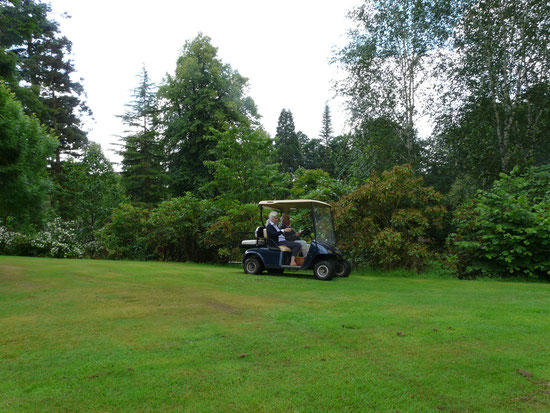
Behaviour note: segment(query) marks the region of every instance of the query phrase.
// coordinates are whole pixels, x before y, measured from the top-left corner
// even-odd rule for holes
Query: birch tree
[[[414,162],[416,145],[416,124],[419,116],[423,114],[419,104],[420,95],[430,80],[429,68],[433,52],[444,45],[449,36],[454,8],[458,3],[449,1],[427,0],[368,0],[350,13],[350,17],[357,27],[350,31],[350,43],[335,54],[334,61],[339,63],[346,73],[346,77],[336,84],[337,91],[348,98],[348,108],[352,124],[359,128],[366,121],[380,118],[384,118],[399,125],[402,144],[406,147],[408,162]]]
[[[541,96],[541,92],[547,91],[550,79],[550,3],[546,0],[482,0],[474,3],[467,9],[457,28],[455,35],[456,50],[459,57],[454,79],[455,87],[466,90],[476,98],[488,98],[492,106],[492,120],[496,131],[501,170],[507,173],[513,166],[513,154],[519,151],[525,156],[534,156],[539,144],[539,127],[547,110],[548,96]],[[522,125],[519,131],[517,126],[521,118]]]

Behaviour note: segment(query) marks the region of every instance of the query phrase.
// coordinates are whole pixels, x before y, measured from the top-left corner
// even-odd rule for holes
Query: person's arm
[[[282,234],[282,231],[272,224],[268,224],[266,230],[267,228],[268,235],[274,237],[279,235]]]
[[[268,224],[266,230],[267,228],[268,235],[274,236],[277,235],[277,236],[285,233],[291,231],[290,227],[283,230],[279,229],[276,225],[270,223],[271,224]]]

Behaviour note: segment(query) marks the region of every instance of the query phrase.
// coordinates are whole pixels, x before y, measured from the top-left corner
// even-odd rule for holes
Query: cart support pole
[[[263,224],[263,206],[260,206],[260,222],[262,226]]]

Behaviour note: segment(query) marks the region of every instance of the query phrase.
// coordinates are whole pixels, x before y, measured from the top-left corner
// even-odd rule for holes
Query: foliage
[[[81,163],[71,158],[64,163],[64,181],[62,186],[58,188],[58,197],[60,201],[59,212],[63,219],[78,222],[83,241],[89,242],[94,240],[96,231],[100,229],[106,222],[112,211],[123,199],[118,175],[113,171],[111,163],[106,158],[98,144],[93,143],[86,148]]]
[[[458,109],[453,115],[441,115],[430,143],[429,181],[440,190],[447,192],[454,186],[460,186],[460,181],[465,180],[470,182],[474,191],[479,188],[489,188],[494,180],[498,178],[501,168],[496,132],[494,128],[491,112],[492,103],[487,99],[480,99],[469,102]],[[518,156],[515,160],[520,161],[522,157]]]
[[[234,126],[223,132],[214,133],[217,144],[213,152],[215,160],[204,163],[210,169],[213,180],[203,187],[203,192],[211,193],[222,199],[239,201],[241,203],[257,202],[263,199],[277,199],[284,196],[288,191],[290,180],[289,175],[278,171],[278,166],[275,162],[273,143],[268,134],[261,128],[254,129],[249,126]]]
[[[545,164],[550,157],[550,48],[550,6],[548,2],[536,0],[484,0],[470,3],[465,9],[454,33],[454,59],[449,59],[448,66],[449,81],[442,96],[442,104],[437,114],[436,129],[433,137],[430,172],[432,183],[445,192],[453,185],[455,180],[466,176],[475,181],[476,188],[489,189],[500,172],[509,173],[516,164],[522,167]]]
[[[303,155],[303,169],[321,169],[325,170],[330,173],[330,169],[331,165],[330,160],[330,153],[327,153],[327,148],[323,144],[321,139],[312,138],[314,139],[309,139],[301,146]]]
[[[275,139],[275,146],[279,163],[283,172],[293,172],[303,164],[303,156],[301,148],[299,136],[296,132],[294,122],[292,111],[286,109],[282,109],[278,121]]]
[[[1,0],[0,5],[0,25],[2,32],[0,39],[0,48],[8,59],[12,58],[16,72],[6,77],[18,99],[22,102],[27,114],[35,114],[43,125],[47,126],[59,139],[60,144],[56,149],[56,171],[58,171],[62,154],[75,155],[75,151],[82,148],[87,142],[86,134],[82,128],[82,119],[91,113],[85,103],[83,85],[73,80],[75,69],[70,58],[72,43],[64,36],[60,35],[59,24],[48,16],[52,8],[47,4],[32,0]]]
[[[229,209],[212,225],[208,229],[205,241],[208,246],[216,247],[218,252],[218,257],[222,260],[226,260],[231,256],[239,258],[240,251],[237,247],[231,252],[231,246],[237,246],[243,237],[247,239],[255,239],[254,230],[259,224],[258,204],[242,204]]]
[[[85,253],[85,249],[79,239],[75,224],[72,222],[64,222],[60,218],[56,218],[52,221],[47,223],[43,230],[33,235],[24,234],[8,230],[5,226],[0,226],[0,254],[13,255],[23,255],[40,256],[58,258],[79,258],[83,257]]]
[[[327,172],[319,169],[311,170],[300,169],[296,171],[294,182],[290,192],[291,198],[300,199],[314,199],[329,203],[337,201],[344,194],[349,192],[349,188],[344,182],[331,178]]]
[[[151,257],[149,241],[149,225],[148,220],[151,213],[148,209],[136,207],[130,204],[120,204],[119,207],[113,210],[109,221],[99,232],[99,240],[106,250],[109,258],[118,259],[127,259],[144,260]]]
[[[213,160],[212,150],[217,143],[211,138],[213,131],[222,132],[232,125],[248,125],[259,117],[253,100],[245,95],[248,80],[217,57],[217,49],[212,45],[209,37],[199,34],[196,38],[185,43],[182,53],[178,60],[174,75],[167,75],[165,82],[160,87],[158,93],[162,103],[161,107],[165,144],[170,154],[168,163],[173,195],[182,195],[187,191],[195,191],[210,181],[209,171],[204,162]]]
[[[550,197],[550,166],[530,168],[522,174],[516,168],[511,175],[502,174],[500,179],[496,181],[490,191],[479,191],[476,198],[455,212],[454,223],[457,229],[449,238],[452,250],[456,254],[459,277],[473,277],[479,275],[504,277],[517,276],[536,278],[550,277]]]
[[[351,136],[351,145],[354,156],[349,160],[351,173],[354,180],[358,181],[362,181],[370,176],[375,171],[384,171],[407,162],[409,156],[400,125],[388,119],[382,118],[364,120]],[[414,155],[416,160],[419,156],[419,145],[415,140]]]
[[[295,174],[295,178],[290,193],[290,198],[297,199],[313,199],[329,203],[333,203],[341,198],[345,194],[349,193],[351,189],[344,181],[332,179],[328,173],[320,169],[309,170],[303,169],[298,169]],[[309,209],[295,210],[291,214],[291,227],[298,231],[305,232],[301,236],[302,239],[309,235],[313,229],[311,226],[311,213]]]
[[[19,232],[10,230],[5,225],[0,225],[0,255],[32,255],[33,249],[31,242],[30,237],[26,235]]]
[[[331,176],[336,179],[345,180],[351,179],[353,170],[352,167],[353,161],[357,155],[354,151],[352,145],[353,139],[351,134],[336,136],[331,141],[329,147],[325,150],[329,152],[329,156],[325,158],[325,162],[329,162],[328,166],[325,166],[323,169],[328,171]]]
[[[332,121],[328,104],[325,104],[325,108],[322,117],[321,129],[319,134],[319,138],[308,139],[302,132],[297,132],[300,143],[300,148],[302,155],[302,160],[301,167],[305,169],[321,169],[327,172],[332,176],[336,176],[340,166],[335,164],[338,162],[338,138],[335,139],[333,135]]]
[[[128,197],[134,202],[146,206],[153,206],[166,197],[168,181],[163,165],[166,155],[160,141],[158,120],[159,112],[154,84],[150,82],[148,73],[144,67],[139,75],[139,84],[133,93],[133,101],[127,105],[128,109],[125,114],[121,117],[123,121],[130,129],[123,138],[123,148],[119,153],[122,157],[122,184]]]
[[[331,120],[330,109],[328,103],[326,103],[322,118],[322,125],[321,130],[319,136],[321,140],[325,147],[328,147],[333,136],[332,119]]]
[[[353,192],[343,197],[336,206],[334,214],[340,248],[358,264],[369,264],[387,269],[400,268],[413,268],[419,271],[424,267],[429,256],[429,245],[428,231],[433,227],[441,227],[446,208],[440,205],[442,196],[431,188],[422,187],[422,178],[416,176],[410,165],[396,167],[379,175],[375,174],[367,180],[365,184]]]
[[[223,214],[222,204],[209,200],[202,200],[187,192],[183,197],[173,198],[163,202],[152,212],[149,224],[149,244],[156,257],[164,261],[188,261],[203,262],[215,260],[217,250],[207,244],[205,240],[208,228]]]
[[[416,1],[388,0],[367,0],[350,13],[350,17],[357,26],[355,30],[350,31],[350,43],[335,54],[334,61],[339,63],[348,74],[346,78],[337,83],[337,91],[348,98],[348,106],[352,123],[358,125],[367,120],[383,118],[399,125],[398,131],[407,156],[407,162],[416,162],[415,149],[417,145],[416,130],[420,106],[418,102],[431,78],[430,67],[433,60],[433,53],[444,45],[448,37],[454,12],[453,3],[445,0],[420,0]]]
[[[14,217],[10,221],[11,225],[17,228],[33,224],[40,226],[45,209],[47,197],[52,188],[52,184],[46,169],[48,161],[53,155],[58,142],[53,136],[49,135],[36,118],[25,115],[21,105],[4,85],[0,84],[0,185],[1,189],[0,204],[0,217],[5,223],[8,217]]]
[[[56,217],[53,221],[47,223],[44,230],[38,233],[31,241],[32,246],[37,249],[37,254],[43,256],[57,258],[81,258],[84,254],[84,247],[80,241],[75,223],[73,222],[66,222]]]
[[[476,99],[486,99],[489,103],[487,110],[496,141],[496,154],[500,164],[500,171],[508,174],[515,163],[513,158],[518,149],[527,151],[526,155],[533,157],[540,143],[537,139],[537,132],[541,125],[541,115],[548,110],[547,105],[541,105],[536,93],[531,92],[542,87],[543,91],[550,83],[550,2],[538,0],[481,0],[472,3],[465,11],[455,31],[454,41],[457,58],[452,70],[453,82],[452,93],[449,99],[463,101],[464,95],[468,99],[472,96]],[[521,139],[516,134],[515,126],[524,112],[528,114],[524,119],[524,125],[519,128]]]

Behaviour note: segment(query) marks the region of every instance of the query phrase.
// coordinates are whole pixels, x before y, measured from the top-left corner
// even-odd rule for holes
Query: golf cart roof
[[[259,206],[265,208],[278,210],[299,209],[303,209],[308,208],[312,205],[323,207],[331,207],[330,204],[323,202],[315,200],[307,199],[301,200],[268,200],[259,202]]]

